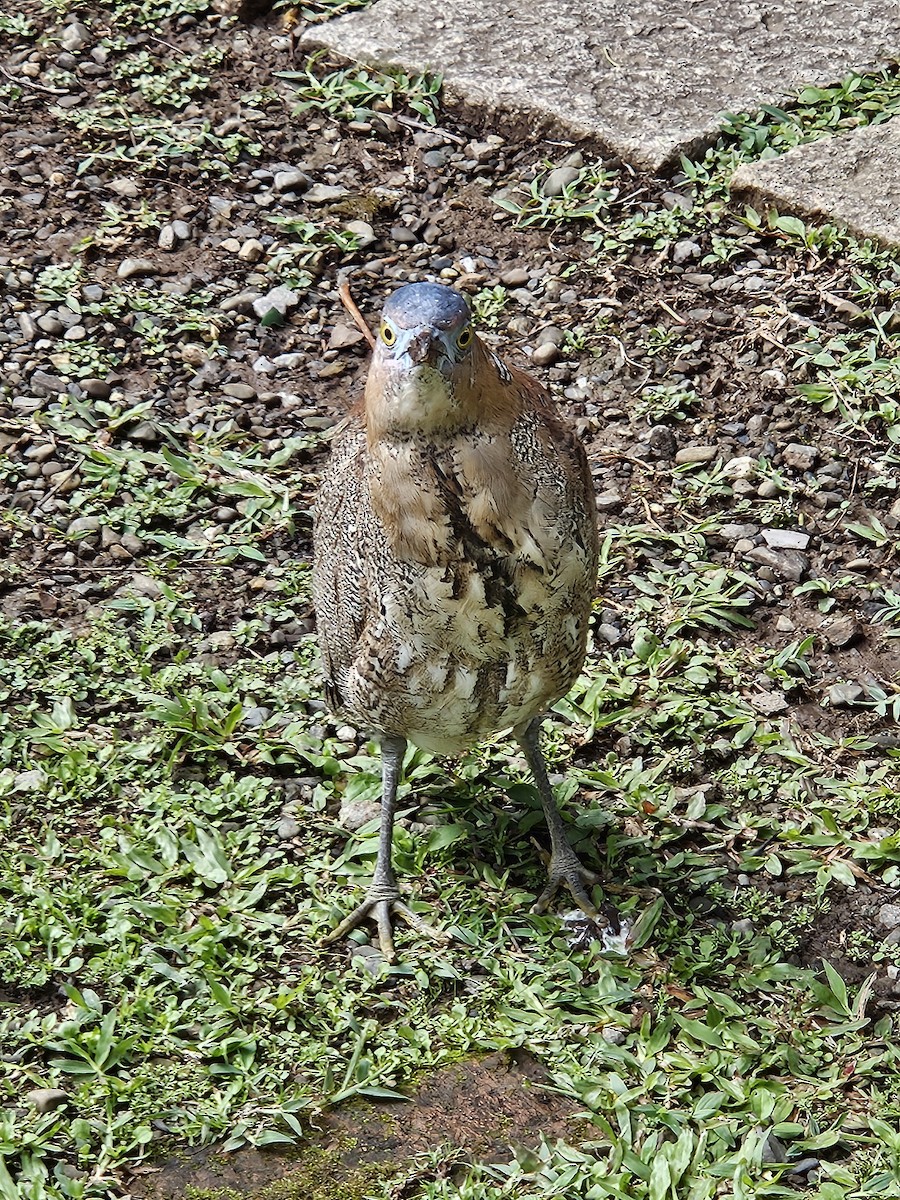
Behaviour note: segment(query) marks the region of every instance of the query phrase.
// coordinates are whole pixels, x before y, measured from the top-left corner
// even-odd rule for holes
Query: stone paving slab
[[[742,111],[782,100],[800,85],[834,83],[851,68],[864,69],[900,56],[900,5],[882,0],[773,0],[766,4],[733,0],[681,0],[664,6],[656,0],[544,0],[462,0],[454,5],[441,0],[380,0],[370,8],[309,28],[303,40],[307,46],[325,46],[344,57],[371,65],[442,71],[448,92],[454,97],[536,126],[549,124],[576,137],[593,137],[634,165],[656,171],[714,137],[722,111]]]
[[[759,209],[771,207],[805,217],[823,218],[846,227],[858,237],[876,239],[890,246],[900,246],[900,120],[895,119],[881,124],[865,126],[848,133],[799,146],[777,158],[743,165],[734,174],[730,183],[732,194]]]

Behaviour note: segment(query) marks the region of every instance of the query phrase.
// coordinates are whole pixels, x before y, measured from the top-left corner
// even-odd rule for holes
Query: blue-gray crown
[[[413,328],[424,324],[440,329],[453,329],[469,320],[469,308],[463,296],[452,288],[438,284],[424,282],[405,285],[390,295],[384,306],[383,316],[400,328]]]

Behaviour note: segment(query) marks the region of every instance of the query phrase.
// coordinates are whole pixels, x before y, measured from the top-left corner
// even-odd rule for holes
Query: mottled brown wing
[[[577,530],[577,535],[590,554],[595,566],[599,556],[599,537],[594,486],[586,451],[572,424],[560,416],[552,397],[542,384],[527,373],[513,366],[507,366],[513,384],[519,389],[524,401],[523,408],[531,408],[539,415],[543,429],[564,474],[566,491],[570,500],[569,508]]]
[[[326,699],[332,708],[341,707],[344,681],[355,656],[356,648],[366,623],[368,600],[365,566],[367,530],[361,527],[370,506],[364,493],[363,464],[366,447],[365,431],[358,417],[352,416],[338,427],[332,445],[332,457],[323,475],[317,498],[313,532],[313,595],[325,684]]]

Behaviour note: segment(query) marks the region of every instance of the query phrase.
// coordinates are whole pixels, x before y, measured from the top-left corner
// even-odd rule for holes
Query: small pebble
[[[887,903],[880,906],[877,915],[878,922],[884,929],[893,930],[900,927],[900,905],[892,903]]]
[[[762,537],[769,547],[775,549],[789,549],[802,550],[806,549],[810,541],[810,535],[802,532],[783,529],[769,528],[762,530]]]
[[[156,264],[150,260],[143,258],[129,258],[122,260],[117,269],[117,276],[121,279],[126,279],[138,276],[152,274],[156,273],[158,269]]]
[[[566,188],[580,178],[580,170],[573,166],[561,166],[551,171],[542,184],[541,191],[545,197],[553,197],[561,195]]]
[[[818,451],[815,447],[797,443],[790,443],[783,452],[783,460],[785,465],[803,471],[810,471],[818,459]]]
[[[298,836],[301,831],[301,826],[296,818],[289,816],[283,816],[277,825],[276,834],[279,840],[284,841],[290,840]]]
[[[702,464],[712,461],[716,456],[718,449],[714,446],[708,446],[699,445],[685,447],[677,452],[674,460],[676,465]]]
[[[36,1088],[28,1091],[25,1095],[26,1100],[40,1113],[52,1112],[68,1103],[69,1098],[66,1092],[60,1089],[50,1088]]]
[[[842,649],[852,646],[863,637],[863,628],[855,618],[849,616],[837,618],[828,626],[822,629],[826,640],[833,649]]]
[[[864,688],[858,683],[850,681],[838,683],[831,685],[826,692],[826,698],[829,705],[836,708],[842,708],[849,707],[858,702],[864,695]]]
[[[560,350],[558,346],[552,342],[547,341],[536,346],[531,357],[533,363],[537,366],[547,366],[556,362],[560,355]]]

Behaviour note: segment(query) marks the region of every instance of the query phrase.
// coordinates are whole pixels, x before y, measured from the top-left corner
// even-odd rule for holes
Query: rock
[[[750,455],[733,457],[724,464],[723,473],[727,479],[748,479],[753,477],[758,469],[758,460]]]
[[[754,709],[764,715],[773,715],[783,711],[788,708],[788,701],[782,692],[774,691],[767,691],[751,695],[748,699]]]
[[[573,166],[561,166],[550,171],[541,187],[542,194],[546,197],[555,197],[561,195],[566,188],[579,179],[581,171]]]
[[[755,537],[758,531],[758,526],[753,524],[739,523],[726,523],[721,526],[717,532],[719,537],[726,542],[736,542],[747,539],[751,539]],[[711,535],[715,531],[710,531]]]
[[[557,361],[560,355],[560,350],[558,346],[552,342],[548,341],[536,346],[532,354],[531,359],[532,363],[537,366],[547,366],[552,364]]]
[[[355,327],[343,322],[337,322],[333,328],[328,344],[328,349],[342,349],[360,344],[366,340],[362,332]]]
[[[595,499],[595,506],[598,512],[606,512],[613,511],[621,507],[623,503],[623,497],[618,493],[610,491],[606,491],[597,495]]]
[[[510,288],[523,287],[529,282],[530,277],[528,271],[522,268],[513,268],[500,274],[499,278],[502,285]]]
[[[66,393],[68,389],[67,381],[61,378],[38,369],[33,372],[30,381],[31,388],[40,395],[55,396]]]
[[[791,442],[783,451],[783,461],[785,465],[801,471],[810,471],[818,459],[818,451],[816,447]]]
[[[299,304],[299,296],[297,292],[284,286],[278,286],[253,301],[253,308],[257,316],[262,320],[274,312],[283,317]]]
[[[17,318],[23,338],[26,342],[30,342],[36,339],[38,331],[36,322],[30,314],[23,312],[17,313]]]
[[[679,265],[691,258],[698,257],[702,254],[702,247],[695,241],[691,239],[682,239],[675,243],[672,253],[672,259],[674,264]]]
[[[661,196],[662,205],[668,210],[673,211],[677,209],[685,213],[690,213],[693,208],[693,199],[683,194],[670,191],[664,191]]]
[[[17,792],[33,792],[42,790],[45,786],[47,781],[47,775],[42,769],[36,768],[16,774],[13,780],[13,790]]]
[[[296,818],[286,815],[281,818],[276,829],[276,834],[279,840],[283,841],[287,841],[297,837],[300,833],[302,828],[300,823]]]
[[[861,699],[864,695],[864,688],[858,683],[852,681],[836,683],[830,686],[826,693],[826,699],[831,707],[850,707]]]
[[[702,464],[712,461],[717,455],[717,446],[698,446],[685,447],[677,452],[674,460],[676,465]]]
[[[394,242],[401,245],[411,245],[416,244],[419,240],[418,235],[411,229],[404,225],[396,224],[390,228],[390,238]]]
[[[140,421],[128,431],[128,436],[131,440],[142,442],[148,444],[154,444],[160,441],[160,435],[159,431],[155,425],[148,421]]]
[[[236,639],[230,631],[220,630],[211,632],[206,639],[210,647],[214,650],[228,650],[233,649],[236,644]]]
[[[64,331],[64,327],[62,323],[54,313],[50,312],[43,314],[37,318],[36,324],[39,330],[52,336],[60,336]]]
[[[759,485],[757,489],[757,496],[761,499],[772,499],[778,496],[782,490],[776,481],[769,479],[764,479]]]
[[[140,596],[144,596],[152,600],[159,599],[163,594],[160,584],[151,576],[136,571],[131,577],[130,581],[117,590],[117,594],[126,594],[130,592]]]
[[[343,800],[338,815],[338,823],[349,831],[354,832],[380,816],[381,807],[379,801],[369,800]]]
[[[157,243],[159,248],[164,251],[171,251],[175,246],[177,241],[174,230],[171,224],[166,224],[161,229],[159,234]]]
[[[877,922],[884,928],[890,930],[897,929],[900,925],[900,904],[892,903],[887,903],[880,906],[877,915]]]
[[[307,190],[304,196],[305,203],[320,205],[331,203],[349,195],[348,189],[342,186],[333,186],[320,183],[316,183]]]
[[[261,726],[268,720],[271,715],[271,709],[263,706],[255,706],[249,708],[244,711],[241,717],[241,725],[248,728],[255,729]]]
[[[798,583],[809,570],[809,561],[807,557],[799,552],[794,550],[776,551],[766,546],[759,546],[745,552],[745,558],[769,568],[779,577]]]
[[[309,176],[303,171],[297,168],[292,168],[287,170],[276,172],[274,179],[274,187],[277,192],[296,191],[300,190],[310,182]]]
[[[377,977],[388,962],[378,947],[369,943],[363,943],[359,944],[351,943],[348,949],[348,956],[352,961],[356,960],[361,962],[364,969],[370,974]]]
[[[105,380],[93,378],[79,379],[79,387],[83,393],[93,399],[106,400],[110,398],[112,391],[111,385]]]
[[[373,245],[377,239],[374,229],[369,222],[362,220],[354,220],[346,223],[344,229],[349,233],[353,234],[357,241],[357,246],[362,249]]]
[[[248,316],[253,314],[253,307],[255,302],[260,296],[259,291],[249,290],[223,298],[219,307],[224,312],[238,312]]]
[[[92,39],[91,31],[82,23],[77,20],[65,26],[60,36],[60,42],[63,48],[70,53],[75,53],[89,45]]]
[[[253,264],[261,260],[265,254],[265,249],[261,241],[255,238],[248,238],[241,245],[237,253],[238,258],[242,261]]]
[[[36,1088],[28,1091],[25,1095],[26,1100],[33,1106],[38,1113],[44,1113],[53,1112],[69,1102],[68,1094],[64,1090],[53,1088]]]
[[[171,222],[171,227],[176,238],[180,241],[186,241],[190,239],[191,235],[191,228],[184,220],[176,219]]]
[[[440,64],[446,88],[470,106],[509,113],[533,127],[541,120],[563,128],[567,137],[591,137],[643,170],[655,172],[678,163],[678,153],[712,141],[721,127],[720,112],[756,111],[760,104],[780,104],[803,83],[827,85],[861,64],[885,64],[900,39],[900,17],[893,6],[868,0],[849,5],[697,5],[665,11],[649,0],[599,7],[591,0],[573,0],[537,11],[530,5],[509,6],[502,0],[479,0],[463,10],[437,0],[424,0],[412,7],[403,0],[381,0],[367,9],[308,27],[299,41],[302,49],[325,45],[347,60],[419,71]]]
[[[650,428],[647,435],[647,442],[650,450],[657,458],[668,459],[673,458],[677,451],[677,444],[673,430],[665,425],[655,425]]]
[[[442,148],[430,150],[424,153],[422,157],[422,164],[427,168],[438,170],[444,167],[450,159],[451,155],[449,148],[443,147]]]
[[[241,382],[231,382],[223,385],[221,390],[223,394],[236,399],[244,401],[248,401],[254,399],[257,394],[256,389],[247,383]]]
[[[109,189],[118,195],[123,198],[135,198],[139,196],[141,189],[138,183],[134,179],[126,177],[119,177],[110,181],[107,185]]]
[[[565,342],[566,336],[566,330],[554,325],[549,325],[540,330],[536,337],[536,344],[541,345],[545,343],[551,343],[557,346],[561,346]]]
[[[486,163],[496,158],[498,150],[504,143],[504,139],[496,135],[489,135],[484,141],[471,141],[465,147],[465,154],[478,163]]]
[[[157,265],[150,260],[144,258],[130,257],[122,260],[117,269],[117,278],[126,279],[139,276],[153,274],[158,271]]]
[[[854,618],[847,616],[837,618],[828,626],[822,630],[827,642],[833,649],[841,649],[849,647],[861,640],[863,633],[862,625]]]
[[[73,535],[96,532],[101,528],[102,520],[99,516],[93,515],[87,515],[72,519],[69,523],[67,529],[68,534]]]
[[[810,535],[802,532],[775,528],[767,528],[762,530],[762,536],[767,545],[773,549],[787,549],[802,550],[806,549],[810,541]]]

